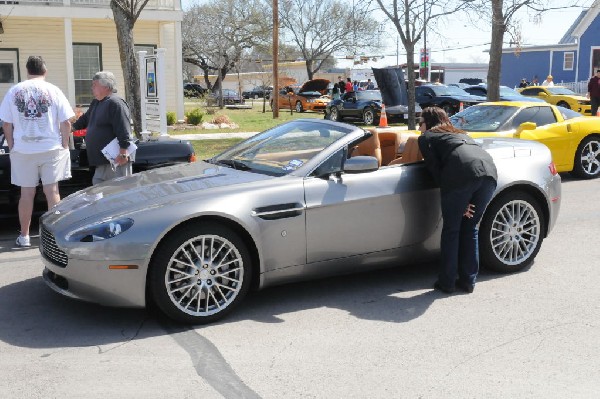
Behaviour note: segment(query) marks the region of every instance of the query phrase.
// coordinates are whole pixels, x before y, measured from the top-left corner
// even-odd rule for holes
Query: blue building
[[[517,86],[523,77],[530,82],[537,78],[540,84],[549,75],[553,76],[555,84],[568,86],[578,92],[583,93],[587,92],[587,82],[593,75],[593,71],[600,68],[600,0],[596,0],[588,10],[581,13],[562,38],[557,45],[531,46],[516,48],[506,48],[502,50],[502,60],[500,84],[512,87]]]

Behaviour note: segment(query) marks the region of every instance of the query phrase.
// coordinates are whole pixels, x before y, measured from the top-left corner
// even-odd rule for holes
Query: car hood
[[[327,90],[330,81],[326,79],[314,79],[308,81],[303,84],[299,91],[299,94],[304,94],[310,92],[317,92],[322,93]]]
[[[54,208],[44,215],[45,223],[50,224],[60,222],[69,224],[81,221],[92,217],[96,220],[135,212],[161,206],[167,203],[174,204],[192,199],[197,200],[204,195],[209,195],[224,188],[242,185],[263,180],[274,179],[270,176],[242,171],[203,162],[191,163],[162,168],[135,174],[131,176],[113,180],[82,190],[65,198]]]

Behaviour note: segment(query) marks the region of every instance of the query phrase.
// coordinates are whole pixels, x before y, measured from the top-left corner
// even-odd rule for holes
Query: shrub
[[[190,111],[186,114],[188,124],[197,125],[201,123],[204,115],[202,111],[197,108]]]
[[[222,124],[220,123],[230,124],[231,122],[230,118],[226,115],[217,115],[213,118],[212,123],[215,124]]]
[[[176,113],[174,112],[167,112],[166,117],[167,125],[170,126],[174,125],[176,122]]]

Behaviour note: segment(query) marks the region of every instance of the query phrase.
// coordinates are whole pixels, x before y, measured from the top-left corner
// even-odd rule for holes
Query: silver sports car
[[[301,279],[430,260],[439,255],[441,220],[439,192],[421,160],[408,158],[410,144],[415,145],[414,133],[397,133],[392,159],[381,159],[382,133],[370,132],[347,124],[313,119],[291,121],[257,135],[207,161],[158,169],[103,183],[71,195],[41,217],[41,253],[45,264],[44,279],[53,290],[70,297],[111,306],[143,307],[152,300],[170,318],[193,323],[207,323],[221,318],[241,302],[249,290]],[[481,139],[481,143],[494,158],[499,172],[498,189],[482,220],[480,234],[482,265],[500,272],[518,271],[532,262],[556,220],[560,205],[561,184],[547,147],[535,142],[513,139]],[[404,148],[404,155],[395,154],[399,148]]]

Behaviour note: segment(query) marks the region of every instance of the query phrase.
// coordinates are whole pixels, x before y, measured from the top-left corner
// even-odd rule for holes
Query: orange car
[[[316,79],[305,82],[297,91],[293,86],[287,86],[279,91],[278,104],[278,109],[295,109],[296,112],[303,112],[308,110],[315,111],[324,111],[331,99],[327,94],[328,88],[330,81],[325,79]],[[271,107],[273,107],[273,100],[271,100]]]

